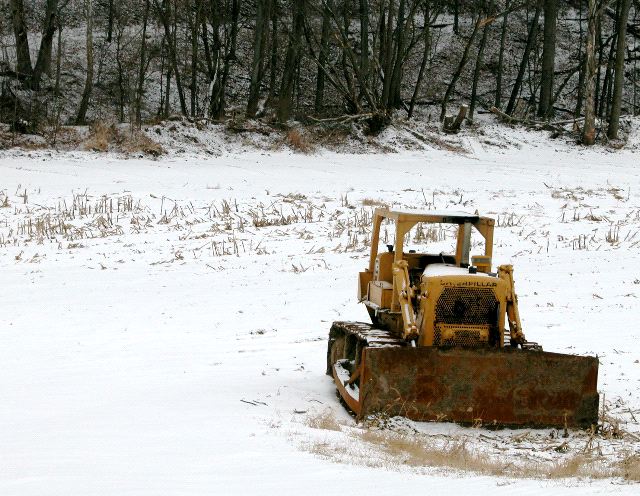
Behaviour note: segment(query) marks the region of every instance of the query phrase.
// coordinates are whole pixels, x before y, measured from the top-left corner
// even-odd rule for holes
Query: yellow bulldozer
[[[334,322],[330,331],[327,356],[327,374],[333,377],[341,398],[359,419],[375,414],[397,415],[420,421],[450,421],[471,425],[554,427],[589,427],[597,424],[599,399],[597,391],[598,357],[572,355],[544,352],[540,346],[526,340],[521,327],[512,266],[503,264],[491,272],[495,219],[460,212],[406,211],[379,208],[374,211],[369,266],[359,274],[358,298],[367,308],[372,324],[357,322]],[[457,231],[455,254],[423,253],[405,249],[413,227],[448,223],[450,231]],[[379,252],[382,223],[394,228],[395,242]],[[479,254],[471,255],[473,230],[480,234],[480,241],[472,244],[485,249]]]

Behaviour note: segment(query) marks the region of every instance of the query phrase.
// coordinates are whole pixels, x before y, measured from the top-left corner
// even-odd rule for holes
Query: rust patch
[[[401,415],[416,420],[445,420],[466,423],[481,423],[485,425],[520,426],[588,427],[597,422],[598,414],[597,376],[598,358],[508,349],[496,350],[477,350],[422,348],[381,348],[368,350],[363,354],[364,368],[361,385],[360,416],[381,412],[391,415]]]

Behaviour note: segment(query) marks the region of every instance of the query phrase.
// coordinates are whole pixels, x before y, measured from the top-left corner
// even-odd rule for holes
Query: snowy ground
[[[640,310],[640,177],[637,152],[541,146],[527,133],[512,133],[507,149],[469,139],[466,153],[433,150],[380,155],[302,155],[260,152],[215,157],[175,156],[152,162],[92,154],[4,153],[0,161],[0,227],[0,339],[0,494],[308,494],[417,492],[446,493],[605,493],[636,494],[639,485],[620,476],[626,467],[638,474],[640,463],[640,346],[637,339]],[[377,202],[397,207],[476,210],[499,219],[493,262],[514,264],[525,334],[549,351],[597,355],[601,358],[599,387],[605,398],[605,436],[570,431],[568,439],[553,430],[488,431],[445,424],[420,424],[394,419],[384,425],[358,426],[337,401],[332,380],[325,375],[326,337],[332,320],[366,320],[366,312],[355,300],[356,273],[366,265],[369,218]],[[444,231],[437,233],[445,246],[451,242]]]

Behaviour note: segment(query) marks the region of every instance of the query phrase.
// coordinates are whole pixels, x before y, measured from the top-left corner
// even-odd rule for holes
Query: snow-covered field
[[[174,155],[155,162],[84,153],[6,152],[0,158],[0,384],[0,495],[287,494],[492,493],[635,494],[640,470],[640,333],[640,176],[638,152],[541,145],[530,134],[514,132],[507,148],[469,141],[467,154],[436,150],[377,155],[300,154],[255,152],[214,157]],[[494,263],[513,263],[525,334],[551,351],[600,356],[599,388],[605,400],[604,434],[571,431],[567,439],[554,430],[489,430],[393,419],[365,427],[357,425],[337,400],[332,380],[324,374],[328,330],[332,320],[366,320],[366,311],[355,301],[356,273],[366,265],[370,215],[376,203],[405,208],[475,210],[498,219]],[[452,242],[445,230],[436,233],[444,247]]]

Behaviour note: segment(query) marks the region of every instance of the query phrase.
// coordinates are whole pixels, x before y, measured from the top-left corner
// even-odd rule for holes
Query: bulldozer
[[[526,340],[521,326],[512,265],[501,265],[492,273],[492,259],[495,219],[462,212],[395,210],[377,207],[373,213],[369,265],[358,277],[358,299],[367,309],[371,323],[335,321],[330,330],[327,355],[327,374],[333,377],[340,398],[359,420],[377,414],[400,416],[419,421],[450,421],[466,425],[506,427],[527,427],[587,428],[597,425],[599,402],[597,389],[598,357],[545,352],[540,345]],[[455,254],[404,251],[414,231],[425,226],[432,231],[437,228],[455,236]],[[392,230],[395,240],[380,251],[383,222],[386,236]]]

